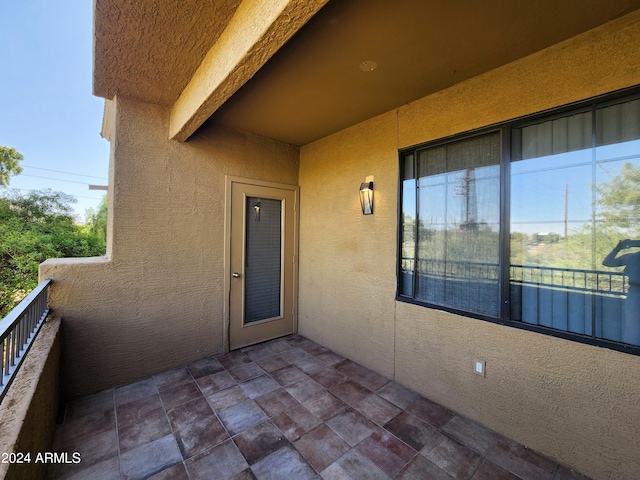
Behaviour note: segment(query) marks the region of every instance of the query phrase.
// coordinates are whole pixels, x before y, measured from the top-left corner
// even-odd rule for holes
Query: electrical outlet
[[[486,362],[481,360],[475,360],[474,363],[474,373],[480,376],[485,377],[486,369]]]

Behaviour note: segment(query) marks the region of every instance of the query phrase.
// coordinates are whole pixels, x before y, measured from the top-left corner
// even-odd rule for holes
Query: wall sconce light
[[[373,176],[367,177],[365,182],[361,184],[360,189],[360,200],[363,214],[366,215],[373,214],[374,188]]]

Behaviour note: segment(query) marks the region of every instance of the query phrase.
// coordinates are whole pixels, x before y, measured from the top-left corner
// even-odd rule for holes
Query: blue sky
[[[9,187],[24,190],[50,188],[73,195],[78,199],[74,209],[81,220],[87,208],[97,208],[104,192],[88,190],[88,184],[107,185],[109,154],[109,143],[100,136],[104,100],[92,95],[92,0],[67,0],[60,2],[45,0],[1,0],[0,5],[0,63],[2,70],[0,77],[0,145],[15,148],[24,156],[22,174],[12,178]]]

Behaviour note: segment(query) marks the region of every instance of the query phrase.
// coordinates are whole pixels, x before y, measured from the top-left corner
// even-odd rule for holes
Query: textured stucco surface
[[[0,463],[0,478],[8,480],[33,480],[45,478],[47,464],[37,461],[37,454],[51,451],[57,415],[58,402],[60,352],[60,319],[49,319],[42,327],[31,348],[0,406],[0,454],[13,452],[31,455],[31,462],[19,463]]]
[[[138,100],[168,106],[175,102],[182,90],[187,84],[203,58],[222,33],[238,7],[240,0],[217,0],[213,2],[204,2],[200,0],[183,0],[179,2],[169,2],[158,0],[147,0],[140,2],[113,0],[95,0],[94,5],[94,94],[110,99],[117,95],[131,96],[135,95]]]
[[[498,325],[395,301],[396,210],[398,148],[450,135],[640,84],[640,16],[637,12],[575,38],[303,147],[300,159],[301,215],[299,322],[300,333],[358,361],[444,405],[596,479],[637,480],[640,461],[640,357]],[[375,175],[375,215],[363,216],[359,210],[357,188],[367,175]],[[486,361],[486,378],[475,375],[472,369],[474,359]]]
[[[170,137],[183,142],[199,127],[230,97],[263,66],[279,48],[284,45],[328,0],[273,0],[266,2],[259,0],[243,0],[218,40],[208,53],[172,108],[170,123]]]
[[[64,398],[75,397],[134,380],[223,351],[224,311],[224,195],[226,175],[297,185],[298,149],[285,144],[224,128],[202,129],[188,143],[182,144],[168,139],[168,109],[118,98],[111,141],[112,151],[109,187],[110,208],[108,256],[103,258],[47,261],[40,266],[40,277],[55,279],[49,300],[64,323],[62,381]]]

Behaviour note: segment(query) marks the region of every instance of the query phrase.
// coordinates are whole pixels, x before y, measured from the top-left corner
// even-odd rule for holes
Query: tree
[[[607,227],[612,228],[620,233],[625,232],[630,235],[638,235],[638,229],[640,225],[640,167],[627,162],[611,180],[598,186],[600,212],[599,221]]]
[[[107,196],[104,195],[97,211],[90,209],[86,213],[86,222],[88,231],[96,235],[106,243],[107,222],[108,206]]]
[[[9,185],[9,179],[11,175],[16,175],[22,172],[22,169],[18,163],[23,160],[23,156],[13,148],[0,146],[0,186],[5,187]]]
[[[38,265],[48,258],[97,256],[105,253],[105,242],[100,236],[85,229],[74,222],[72,205],[76,200],[67,194],[50,190],[31,191],[24,195],[11,191],[0,197],[0,317],[4,316],[31,290],[38,284]]]

